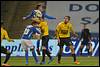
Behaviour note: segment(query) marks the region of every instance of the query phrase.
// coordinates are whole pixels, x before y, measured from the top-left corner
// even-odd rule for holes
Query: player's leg
[[[49,58],[50,56],[48,49],[47,51],[46,45],[48,45],[48,43],[49,39],[45,36],[43,36],[42,39],[42,62],[39,64],[45,64],[45,55],[46,53]]]
[[[45,46],[42,46],[42,60],[40,64],[45,64],[46,63],[45,60],[45,56],[47,51]],[[48,56],[48,55],[47,54],[47,56]]]
[[[27,49],[26,47],[25,52],[26,64],[28,64],[28,47]]]
[[[37,49],[39,49],[40,42],[40,38],[38,41],[37,39]]]
[[[42,60],[40,64],[45,64],[45,60],[46,48],[44,45],[45,43],[45,39],[46,38],[42,37]]]
[[[50,55],[50,53],[48,49],[47,50],[49,38],[48,36],[43,36],[42,39],[42,62],[39,64],[45,64],[45,54],[47,54],[47,55],[50,59],[48,63],[50,63],[52,60],[53,59]]]
[[[6,56],[5,60],[2,65],[4,66],[8,66],[10,65],[6,64],[10,58],[11,52],[10,54],[10,50],[9,52],[6,48],[5,49],[2,45],[1,49],[1,53],[7,54],[6,55]]]
[[[21,40],[21,42],[22,48],[25,52],[26,64],[28,64],[28,46],[26,44],[26,40],[22,39],[24,40]]]
[[[86,49],[88,52],[88,56],[91,56],[92,54],[92,44],[91,43],[87,43],[86,48]]]
[[[45,59],[46,49],[42,44],[42,60],[40,64],[45,64]]]
[[[76,64],[80,64],[77,60],[76,58],[75,51],[72,45],[68,46],[70,47],[72,56],[74,60],[75,65]]]
[[[60,39],[60,43],[58,43],[59,49],[60,47],[58,54],[58,63],[60,63],[62,54],[64,42],[63,39]]]
[[[92,55],[93,50],[92,47],[92,43],[89,43],[89,50],[91,57]]]
[[[51,58],[50,54],[51,54],[48,48],[49,36],[46,36],[44,40],[44,47],[46,47],[46,53],[49,58]]]
[[[67,45],[68,43],[68,46],[71,50],[72,58],[73,56],[74,62],[75,64],[79,64],[78,60],[77,62],[75,51],[72,43],[70,38],[68,38],[66,42]]]
[[[81,57],[82,56],[82,52],[84,45],[84,41],[85,43],[84,39],[81,43],[81,45],[79,49],[80,53]]]
[[[37,40],[37,47],[36,52],[37,50],[38,55],[40,55],[39,44],[40,46],[40,40],[41,39]]]
[[[48,51],[49,55],[50,54],[52,53],[50,52],[48,46],[48,42],[47,40],[47,45],[45,46]]]
[[[70,44],[69,48],[71,49],[71,53],[75,63],[76,59],[75,51],[72,44]]]
[[[30,48],[32,52],[32,54],[34,58],[36,63],[38,64],[39,63],[39,59],[37,55],[36,57],[36,53],[34,48]]]
[[[90,55],[89,48],[90,50],[90,45],[88,40],[85,41],[86,47],[86,49],[88,53],[88,57]]]
[[[63,48],[63,46],[59,46],[60,48],[59,52],[58,53],[58,63],[60,64],[62,54]]]
[[[45,41],[46,53],[49,58],[49,60],[48,64],[52,62],[54,58],[49,54],[51,54],[48,48],[49,36],[46,36]]]
[[[36,63],[40,63],[39,62],[38,56],[36,56],[35,47],[32,43],[32,41],[31,40],[27,40],[26,43],[26,44],[28,47],[28,49],[29,47],[31,52],[32,50],[32,54],[36,62]]]
[[[84,45],[82,43],[79,49],[81,57],[82,56],[82,52],[83,48]]]
[[[35,33],[37,34],[34,35],[37,40],[37,44],[35,45],[37,45],[37,49],[36,50],[38,55],[40,55],[40,49],[39,51],[40,41],[40,34]],[[40,32],[41,32],[40,28],[35,27],[37,28],[36,29]]]

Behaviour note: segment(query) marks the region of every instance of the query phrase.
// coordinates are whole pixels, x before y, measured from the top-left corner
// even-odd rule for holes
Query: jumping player
[[[41,14],[43,14],[39,16],[42,17],[44,20],[44,18],[51,19],[57,19],[55,17],[49,16],[46,14],[44,6],[42,4],[38,4],[35,9],[32,10],[27,16],[23,17],[24,20],[27,19],[37,18],[38,17],[34,15],[37,15],[35,14],[36,12],[34,11],[37,11]]]
[[[40,36],[40,32],[36,29],[37,28],[33,26],[35,26],[35,22],[32,22],[32,24],[27,26],[25,29],[23,34],[21,38],[21,44],[24,50],[25,50],[26,64],[28,64],[28,49],[29,47],[32,52],[32,54],[37,64],[38,62],[39,64],[39,60],[37,56],[36,55],[35,50],[35,46],[33,45],[31,40],[30,40],[34,34],[35,35],[36,35],[39,40]]]
[[[45,11],[45,7],[41,4],[36,5],[36,8],[31,11],[27,16],[23,17],[24,21],[26,19],[31,19],[32,20],[34,18],[38,18],[42,17],[44,20],[44,18],[53,19],[57,19],[55,17],[49,16],[47,15]],[[39,43],[40,45],[40,40],[38,40],[37,43],[37,52],[40,56]],[[38,17],[36,16],[36,12],[37,10],[40,15]]]

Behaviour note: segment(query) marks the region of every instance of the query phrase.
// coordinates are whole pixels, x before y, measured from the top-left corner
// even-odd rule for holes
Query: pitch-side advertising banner
[[[22,40],[18,39],[13,40],[16,42],[8,42],[7,40],[3,40],[1,44],[3,46],[9,50],[11,51],[9,52],[12,52],[11,56],[25,56],[25,53],[22,49],[22,47],[20,43],[22,42],[20,41]],[[55,56],[57,56],[58,50],[59,52],[59,47],[57,45],[58,43],[56,39],[50,39],[48,44],[49,44],[48,48],[52,54],[50,55]],[[91,40],[92,46],[93,51],[92,56],[99,56],[99,41],[97,40],[93,40],[92,42]],[[81,44],[80,45],[81,41],[77,40],[72,40],[73,46],[75,49],[75,53],[78,57],[79,55],[79,48]],[[63,49],[63,56],[70,56],[71,54],[71,50],[66,46],[64,46]],[[85,45],[82,52],[85,57],[87,54],[86,47]],[[37,40],[32,40],[34,47],[35,45],[35,51],[37,46],[36,44]],[[29,56],[32,56],[32,54],[30,50],[29,51]],[[1,56],[5,56],[6,55],[1,53]],[[41,50],[41,54],[40,57],[42,55],[42,51]],[[40,49],[41,47],[41,42],[40,44]],[[38,55],[37,52],[36,54]]]

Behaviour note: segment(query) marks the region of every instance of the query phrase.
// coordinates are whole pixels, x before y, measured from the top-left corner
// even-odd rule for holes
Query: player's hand
[[[21,18],[24,20],[27,18],[25,17]]]
[[[40,34],[36,33],[35,36],[36,39],[40,40]]]

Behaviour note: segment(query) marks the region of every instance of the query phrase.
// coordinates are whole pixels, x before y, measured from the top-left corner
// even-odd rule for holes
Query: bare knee
[[[72,45],[70,46],[69,46],[71,50],[71,53],[74,54],[75,52],[75,51]]]

